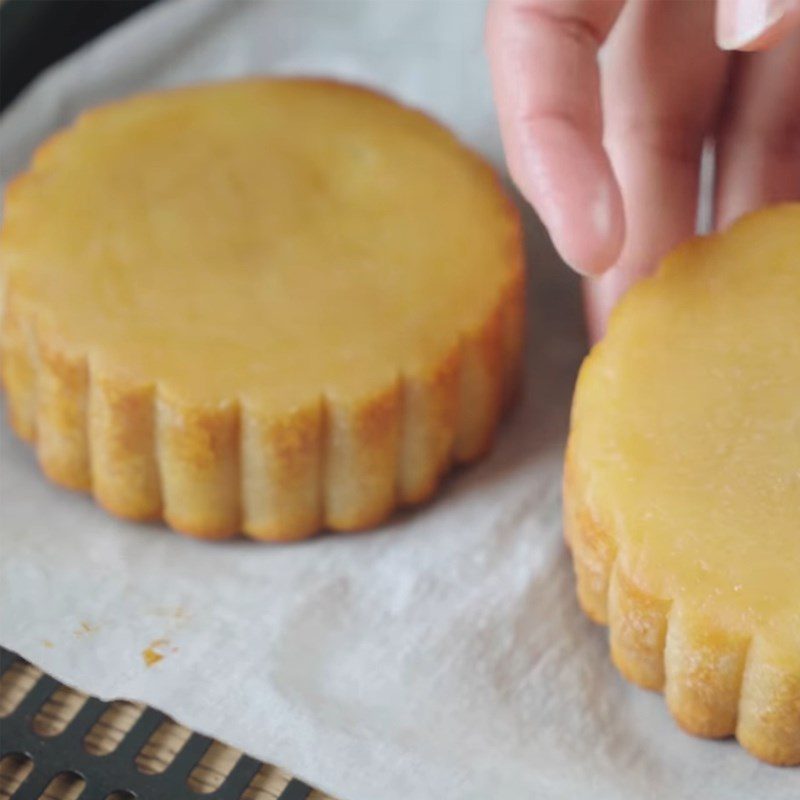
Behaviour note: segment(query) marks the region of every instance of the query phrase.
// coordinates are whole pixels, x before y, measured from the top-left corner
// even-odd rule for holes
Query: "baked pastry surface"
[[[756,756],[777,764],[800,764],[800,204],[785,204],[745,217],[724,234],[692,240],[669,256],[657,275],[631,290],[612,317],[607,336],[585,360],[576,389],[565,469],[565,532],[572,549],[580,603],[592,620],[609,625],[612,658],[625,677],[643,686],[664,691],[671,712],[684,729],[707,738],[734,735]]]
[[[0,249],[5,288],[2,336],[3,372],[11,423],[20,436],[34,444],[43,470],[56,483],[89,492],[112,513],[135,519],[161,518],[180,531],[215,539],[241,531],[264,540],[302,538],[324,528],[355,529],[381,522],[396,506],[426,500],[452,462],[472,461],[487,451],[502,410],[512,397],[520,369],[523,314],[523,264],[519,221],[490,167],[431,119],[372,91],[325,80],[261,79],[195,87],[144,95],[91,111],[39,148],[29,169],[8,188]]]

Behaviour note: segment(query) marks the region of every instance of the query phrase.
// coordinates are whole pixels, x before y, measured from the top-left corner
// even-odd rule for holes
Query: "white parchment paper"
[[[31,453],[2,425],[0,495],[2,642],[65,681],[96,695],[144,700],[192,727],[288,769],[344,800],[516,800],[674,798],[789,800],[800,796],[800,772],[761,765],[731,742],[703,742],[678,732],[659,697],[625,684],[609,663],[604,632],[584,619],[575,603],[569,559],[561,540],[559,481],[571,386],[583,349],[576,281],[558,264],[540,228],[529,219],[532,317],[526,394],[487,461],[450,479],[437,501],[370,534],[328,537],[293,546],[267,546],[241,541],[207,545],[152,527],[113,520],[84,497],[53,487],[39,474]],[[334,75],[374,84],[435,114],[500,166],[501,157],[482,46],[482,2],[396,2],[172,0],[144,12],[43,76],[0,120],[3,180],[23,169],[35,145],[86,107],[145,88],[253,73],[307,73]],[[142,653],[150,646],[164,657],[148,668]]]

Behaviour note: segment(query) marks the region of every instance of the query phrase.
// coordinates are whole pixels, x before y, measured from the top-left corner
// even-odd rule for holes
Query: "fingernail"
[[[716,35],[718,45],[723,49],[730,50],[743,49],[754,42],[780,21],[787,11],[788,7],[786,0],[718,0],[717,8]]]

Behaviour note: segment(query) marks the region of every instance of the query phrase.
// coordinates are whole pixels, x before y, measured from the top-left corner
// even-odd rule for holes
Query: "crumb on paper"
[[[142,651],[142,657],[147,667],[150,667],[162,660],[164,656],[153,649],[153,648],[149,647]]]
[[[42,645],[46,648],[51,649],[55,647],[54,643],[50,640],[48,639],[43,639],[42,641]]]
[[[141,655],[146,667],[150,667],[164,659],[165,655],[163,650],[169,643],[168,639],[161,638],[153,640],[143,651]],[[177,648],[173,648],[171,652],[176,652]]]
[[[99,626],[89,622],[85,621],[81,621],[78,629],[74,631],[74,635],[79,638],[93,633],[99,630]]]

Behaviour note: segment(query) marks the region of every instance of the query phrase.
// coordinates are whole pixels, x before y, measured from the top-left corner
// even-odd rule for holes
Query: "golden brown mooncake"
[[[746,216],[725,233],[692,240],[667,257],[658,274],[632,289],[612,316],[607,336],[585,360],[576,389],[565,469],[565,532],[572,549],[580,603],[591,618],[610,627],[611,656],[623,675],[641,686],[664,691],[669,709],[683,728],[702,737],[736,736],[758,758],[777,764],[800,764],[800,203],[789,203]]]
[[[519,220],[490,167],[427,116],[361,87],[314,79],[255,79],[146,94],[88,112],[37,150],[30,168],[8,188],[0,249],[5,289],[2,335],[3,375],[11,423],[20,436],[33,444],[44,472],[58,484],[90,492],[108,511],[133,519],[159,518],[196,537],[221,538],[242,531],[253,538],[283,540],[306,537],[323,528],[358,529],[381,522],[398,506],[430,498],[448,467],[484,455],[518,379],[522,344],[523,268]]]

